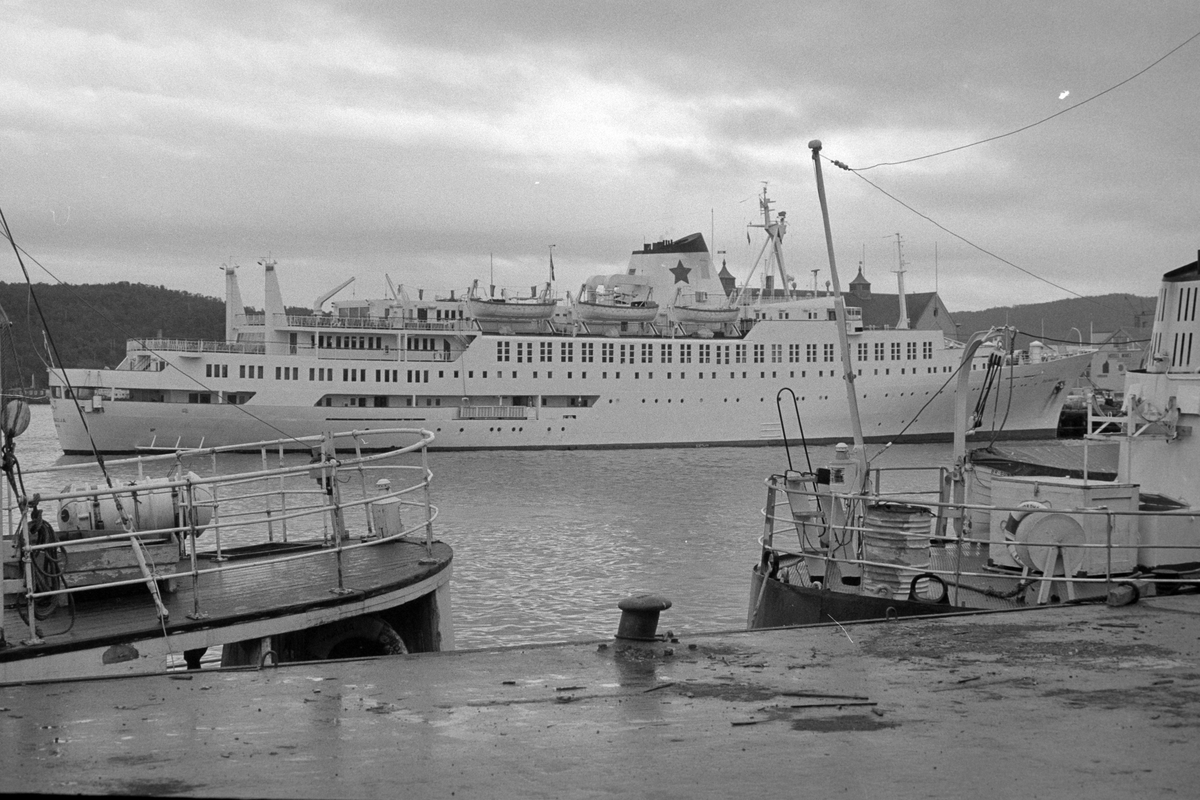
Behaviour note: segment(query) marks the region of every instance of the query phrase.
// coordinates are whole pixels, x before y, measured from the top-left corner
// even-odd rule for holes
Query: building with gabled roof
[[[850,290],[845,299],[847,304],[861,308],[864,328],[873,329],[885,329],[901,327],[899,294],[880,294],[872,292],[870,283],[865,277],[860,267],[857,275],[849,285]],[[905,292],[908,328],[916,330],[941,330],[948,338],[956,338],[956,329],[952,316],[936,292]]]

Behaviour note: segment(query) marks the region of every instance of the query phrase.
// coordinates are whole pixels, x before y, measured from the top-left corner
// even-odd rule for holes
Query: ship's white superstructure
[[[485,303],[473,294],[435,298],[401,292],[387,298],[332,302],[333,311],[300,316],[286,313],[274,262],[266,260],[264,314],[245,314],[234,268],[226,268],[227,341],[129,340],[126,357],[115,370],[53,369],[50,378],[55,423],[64,452],[127,452],[141,449],[210,446],[335,430],[422,427],[435,432],[434,448],[571,448],[770,444],[782,441],[775,396],[785,386],[796,393],[809,441],[834,440],[846,429],[846,414],[832,298],[792,288],[734,292],[719,281],[701,234],[646,245],[632,255],[621,293],[600,293],[607,306],[589,306],[585,313],[562,301],[550,315],[538,296]],[[867,329],[852,307],[847,321],[864,419],[874,420],[865,436],[876,441],[949,439],[953,421],[952,386],[962,348],[937,330]],[[1014,353],[992,361],[1000,365],[983,416],[985,428],[1003,427],[1000,437],[1053,436],[1065,396],[1091,357],[1033,360]],[[65,377],[87,411],[82,416],[65,400]],[[985,383],[987,355],[975,361],[974,393]],[[771,223],[774,252],[783,226]],[[622,298],[630,286],[636,289],[631,306]]]

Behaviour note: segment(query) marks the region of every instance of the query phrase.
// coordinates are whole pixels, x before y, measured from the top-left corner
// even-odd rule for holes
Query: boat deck
[[[1196,596],[1154,598],[1120,608],[1091,605],[885,623],[718,633],[678,633],[678,641],[623,645],[613,641],[442,653],[46,685],[0,687],[0,792],[246,797],[663,798],[791,797],[799,793],[854,798],[1025,798],[1194,796],[1199,773],[1193,735],[1200,720],[1200,609]],[[658,630],[673,624],[668,610]]]
[[[194,590],[191,577],[177,579],[175,591],[160,594],[170,618],[161,626],[150,591],[143,585],[83,593],[73,609],[58,606],[50,617],[37,623],[44,643],[35,645],[22,644],[30,632],[14,609],[5,609],[7,647],[0,649],[0,662],[41,656],[82,647],[98,647],[145,638],[174,634],[293,614],[297,612],[341,605],[361,604],[364,600],[418,583],[448,567],[453,556],[450,546],[435,540],[430,556],[423,542],[395,539],[367,546],[342,550],[343,587],[351,591],[338,593],[337,551],[331,547],[321,548],[319,541],[308,543],[292,541],[290,545],[313,545],[304,558],[288,560],[277,551],[219,562],[207,557],[197,560],[200,570],[221,566],[221,571],[199,575]],[[204,616],[199,619],[188,618],[197,607]],[[178,569],[187,569],[188,561],[182,561]]]

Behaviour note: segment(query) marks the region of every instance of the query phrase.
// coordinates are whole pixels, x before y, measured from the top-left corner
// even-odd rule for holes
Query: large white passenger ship
[[[265,314],[246,314],[235,268],[226,267],[226,341],[129,340],[125,359],[114,369],[54,369],[50,376],[54,420],[64,453],[114,452],[208,446],[335,431],[421,426],[435,433],[433,449],[582,448],[777,444],[783,435],[775,397],[784,387],[794,392],[809,442],[842,438],[848,425],[832,295],[794,289],[783,269],[781,243],[786,217],[774,218],[763,194],[766,265],[775,262],[783,288],[737,289],[717,275],[702,234],[647,245],[632,254],[627,273],[590,279],[578,292],[556,301],[548,288],[519,297],[478,292],[432,298],[393,291],[381,299],[334,301],[326,313],[323,296],[308,315],[286,313],[275,263],[265,259]],[[873,441],[926,441],[952,438],[954,375],[962,346],[946,337],[944,308],[940,325],[905,326],[905,294],[900,286],[900,317],[890,324],[870,325],[850,294],[846,317],[866,438]],[[972,393],[991,386],[980,416],[988,434],[1006,438],[1054,435],[1065,396],[1091,357],[1043,358],[1033,346],[1028,353],[1018,352],[974,359]],[[364,447],[385,447],[395,443],[367,434]],[[65,397],[69,390],[84,402],[82,415]],[[862,307],[879,300],[858,293]]]

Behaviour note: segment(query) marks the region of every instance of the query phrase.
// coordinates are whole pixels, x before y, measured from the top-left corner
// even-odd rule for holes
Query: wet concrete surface
[[[677,634],[678,641],[635,644],[610,641],[487,650],[272,668],[0,688],[0,792],[242,797],[658,798],[820,796],[859,798],[997,798],[1195,796],[1200,792],[1200,597],[1156,597],[1128,607],[1090,606],[862,625],[733,633]],[[658,630],[671,627],[667,611]]]

